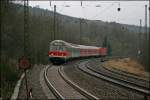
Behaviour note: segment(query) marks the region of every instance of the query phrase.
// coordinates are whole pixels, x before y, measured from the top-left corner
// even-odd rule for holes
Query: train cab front
[[[59,40],[55,40],[50,43],[49,51],[48,56],[49,54],[49,59],[53,64],[57,64],[61,63],[66,62],[67,58],[68,60],[69,52],[67,51],[67,47],[64,42],[64,41]]]
[[[54,51],[49,51],[49,61],[50,61],[54,64],[58,64],[66,62],[67,58],[67,52],[65,51],[52,50]]]

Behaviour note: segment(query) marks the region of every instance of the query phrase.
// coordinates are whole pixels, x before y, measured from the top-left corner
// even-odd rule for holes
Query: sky
[[[140,25],[140,18],[142,21],[142,26],[146,25],[145,24],[145,5],[148,5],[147,10],[147,25],[149,25],[149,12],[148,8],[149,6],[149,2],[147,1],[82,1],[82,7],[81,5],[81,1],[51,1],[51,7],[50,5],[50,1],[29,1],[29,6],[35,7],[35,6],[40,8],[47,9],[53,11],[54,11],[54,5],[56,5],[56,11],[61,14],[81,18],[93,20],[100,20],[110,22],[114,22],[127,24],[134,25]],[[121,9],[119,12],[117,9],[119,6]]]

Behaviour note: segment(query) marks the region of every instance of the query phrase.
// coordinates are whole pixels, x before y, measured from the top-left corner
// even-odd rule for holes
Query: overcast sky
[[[120,23],[136,25],[139,25],[140,21],[138,20],[142,19],[142,26],[145,25],[145,5],[148,5],[150,3],[147,1],[83,1],[81,7],[81,2],[79,1],[51,1],[51,7],[50,5],[50,1],[31,1],[30,0],[29,5],[34,7],[38,5],[39,5],[40,8],[47,9],[53,11],[54,9],[54,5],[56,5],[56,11],[62,14],[71,16],[75,17],[88,19],[93,20],[101,20],[110,22],[114,21]],[[121,10],[119,13],[117,10],[117,9],[120,5]],[[147,7],[148,17],[149,15],[149,11]],[[149,24],[149,16],[148,19],[147,23]],[[96,7],[97,6],[99,7]]]

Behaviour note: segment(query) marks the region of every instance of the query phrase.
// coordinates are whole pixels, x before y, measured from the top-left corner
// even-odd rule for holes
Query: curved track
[[[101,65],[102,66],[98,66],[98,67],[93,64],[90,64],[89,61],[86,65],[87,68],[97,73],[102,74],[109,77],[114,79],[117,80],[128,83],[128,84],[135,85],[138,87],[142,88],[146,90],[150,90],[149,84],[150,86],[149,81],[144,80],[135,78],[135,77],[128,76],[121,73],[119,73],[112,71],[108,70],[108,69]],[[101,64],[99,63],[98,63],[99,65]]]
[[[104,65],[99,62],[99,61],[99,59],[94,61],[93,62],[89,61],[86,66],[88,66],[86,67],[96,72],[105,74],[110,76],[111,77],[117,78],[123,81],[127,81],[126,82],[134,85],[134,84],[138,86],[139,87],[149,90],[150,90],[150,81],[140,78],[139,77],[128,74],[121,71],[119,71],[119,72],[115,70],[111,70],[103,66]],[[94,65],[97,64],[96,66]]]
[[[50,66],[52,67],[48,66],[50,67],[47,66],[44,73],[44,78],[48,86],[52,92],[53,92],[57,99],[98,99],[98,98],[89,93],[78,86],[66,77],[66,76],[63,70],[63,66]]]
[[[121,80],[108,75],[101,72],[99,72],[95,71],[90,68],[88,68],[87,69],[86,64],[89,62],[87,61],[80,63],[78,67],[80,70],[88,74],[98,78],[101,79],[102,79],[111,83],[119,85],[119,86],[127,88],[139,93],[144,95],[144,98],[147,98],[148,95],[150,95],[150,91],[149,90],[136,85],[137,84],[133,84],[132,82],[132,84],[128,82],[124,81]]]
[[[113,73],[123,76],[134,79],[135,80],[143,82],[143,86],[144,84],[146,86],[144,83],[149,83],[146,85],[150,85],[150,80],[144,79],[140,77],[133,75],[130,73],[117,69],[114,68],[112,69],[105,68],[102,64],[102,68],[103,67],[107,70]]]

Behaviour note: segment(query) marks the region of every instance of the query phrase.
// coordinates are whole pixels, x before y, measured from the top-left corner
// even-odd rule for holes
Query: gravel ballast
[[[33,99],[47,99],[47,96],[45,94],[41,85],[40,78],[41,80],[40,75],[40,73],[43,69],[45,66],[43,65],[36,65],[34,66],[30,69],[29,70],[27,73],[27,77],[28,87],[29,89],[32,88],[32,93]],[[25,78],[22,82],[19,93],[18,99],[26,99],[27,98],[26,93],[25,80]]]
[[[64,69],[65,72],[68,77],[77,84],[84,89],[98,97],[98,98],[103,99],[143,99],[143,95],[138,94],[134,92],[124,88],[122,88],[113,84],[111,84],[107,82],[100,79],[98,79],[92,76],[88,75],[82,71],[77,68],[77,67],[80,62],[78,61],[73,61],[73,63],[67,64],[66,65]]]

